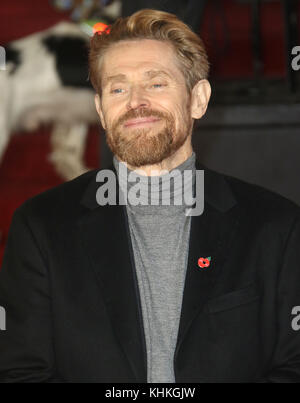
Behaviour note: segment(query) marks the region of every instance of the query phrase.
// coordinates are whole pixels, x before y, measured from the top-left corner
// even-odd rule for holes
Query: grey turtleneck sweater
[[[156,200],[156,205],[133,205],[129,202],[126,207],[134,256],[142,308],[147,354],[147,383],[174,383],[175,379],[173,362],[177,339],[181,310],[183,292],[187,265],[191,217],[185,215],[186,206],[183,199],[183,204],[167,206],[162,201],[162,184],[159,180],[162,176],[156,178],[156,186],[153,186],[153,176],[151,190],[152,200]],[[190,170],[194,173],[188,186],[192,187],[195,182],[195,152],[193,155],[175,169],[179,171]],[[134,173],[134,177],[138,178],[135,183],[127,181],[127,192],[140,180],[140,187],[148,188],[149,202],[150,200],[150,178]],[[177,185],[174,179],[174,185],[171,189],[171,205],[175,196],[182,191],[183,187]],[[119,174],[119,163],[114,157],[114,166]],[[123,180],[119,175],[120,186]],[[127,174],[133,173],[127,169]]]

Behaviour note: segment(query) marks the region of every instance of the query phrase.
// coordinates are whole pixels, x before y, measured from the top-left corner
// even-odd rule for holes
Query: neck
[[[191,136],[188,136],[185,142],[174,154],[157,164],[140,166],[141,167],[135,167],[130,165],[126,163],[129,169],[133,171],[137,171],[142,170],[141,174],[146,174],[146,176],[159,176],[166,171],[170,171],[180,165],[185,161],[192,155],[193,151],[191,141]],[[120,161],[123,162],[125,161]]]

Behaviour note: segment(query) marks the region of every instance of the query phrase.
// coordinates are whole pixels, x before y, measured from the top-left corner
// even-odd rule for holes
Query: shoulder
[[[289,199],[273,191],[267,189],[261,186],[257,185],[229,176],[224,176],[227,182],[231,188],[238,202],[246,206],[259,208],[260,209],[267,209],[271,212],[285,211],[289,211],[297,215],[300,213],[300,207],[296,203]]]
[[[210,198],[218,208],[219,205],[222,211],[231,211],[238,212],[248,222],[250,226],[254,223],[259,227],[264,226],[268,223],[287,228],[296,220],[300,220],[300,208],[296,203],[281,195],[275,192],[258,185],[247,182],[232,176],[226,175],[207,168],[205,168],[205,199]]]
[[[43,192],[27,200],[16,210],[15,215],[22,215],[31,219],[36,218],[43,218],[43,220],[55,220],[55,221],[74,218],[80,214],[84,208],[81,201],[87,189],[92,185],[96,186],[96,177],[99,170],[92,170],[74,179]]]
[[[231,176],[221,174],[228,185],[236,201],[236,206],[238,206],[243,215],[247,217],[247,221],[259,226],[267,226],[273,228],[281,228],[287,231],[297,222],[300,223],[300,207],[293,201],[275,192],[262,187],[236,178]],[[214,174],[220,175],[218,172]]]

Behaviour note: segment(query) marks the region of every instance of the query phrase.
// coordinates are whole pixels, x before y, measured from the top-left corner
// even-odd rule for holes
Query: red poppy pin
[[[202,257],[200,258],[199,258],[198,262],[198,266],[201,268],[208,268],[210,265],[211,261],[211,257],[204,258]]]

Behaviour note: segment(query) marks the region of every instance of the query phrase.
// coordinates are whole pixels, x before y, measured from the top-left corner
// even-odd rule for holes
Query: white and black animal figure
[[[87,134],[89,125],[95,124],[98,120],[94,104],[94,93],[88,80],[88,64],[87,59],[89,38],[75,23],[62,22],[47,30],[10,43],[6,48],[6,70],[0,72],[0,163],[10,138],[15,131],[33,131],[43,124],[52,124],[51,142],[52,151],[49,157],[58,173],[68,180],[73,178],[83,173],[88,169],[84,163],[83,158]]]

